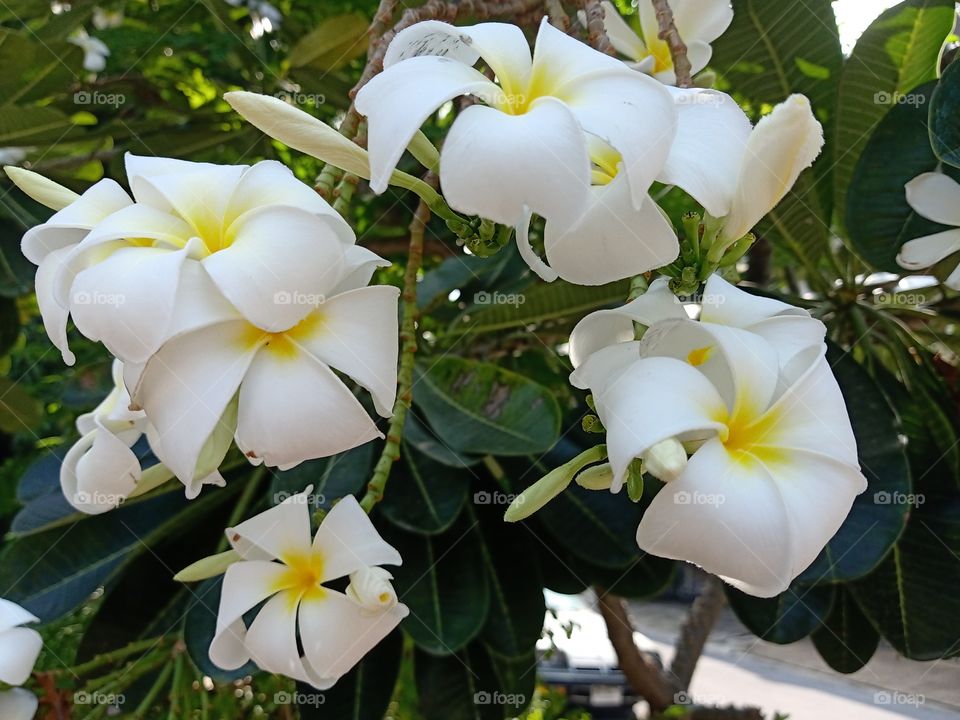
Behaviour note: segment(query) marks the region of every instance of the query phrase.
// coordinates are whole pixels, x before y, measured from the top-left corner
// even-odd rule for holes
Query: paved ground
[[[897,718],[918,718],[924,720],[957,720],[960,716],[960,661],[955,660],[921,663],[902,659],[891,648],[882,646],[868,664],[856,673],[846,676],[834,672],[821,660],[809,639],[787,646],[774,645],[757,639],[739,623],[731,611],[726,609],[718,622],[692,682],[691,693],[698,702],[727,705],[731,704],[760,706],[771,719],[775,712],[788,714],[791,720],[893,720]],[[649,604],[638,603],[630,607],[635,627],[652,640],[665,660],[671,658],[674,638],[687,607],[678,603],[658,602]]]

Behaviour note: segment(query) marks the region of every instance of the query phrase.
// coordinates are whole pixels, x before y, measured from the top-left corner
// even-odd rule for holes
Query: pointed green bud
[[[51,209],[58,211],[68,206],[80,197],[77,193],[35,172],[13,166],[4,166],[4,170],[8,176],[20,190],[37,202]]]
[[[629,468],[626,485],[629,499],[634,503],[639,502],[642,497],[644,489],[644,467],[642,461],[634,461]]]
[[[227,551],[201,559],[182,570],[173,577],[175,581],[184,583],[201,581],[225,573],[228,567],[241,559],[236,551],[231,549]]]
[[[613,478],[613,472],[609,462],[604,464],[592,466],[584,470],[576,476],[575,480],[578,485],[589,490],[609,490],[612,484]]]
[[[508,508],[504,516],[505,521],[514,522],[525,519],[543,507],[550,501],[566,489],[580,470],[589,465],[606,459],[606,445],[599,445],[584,452],[575,458],[553,470],[516,497]]]

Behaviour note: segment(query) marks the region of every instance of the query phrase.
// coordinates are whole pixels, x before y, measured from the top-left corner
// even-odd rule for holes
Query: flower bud
[[[593,490],[609,490],[613,480],[613,474],[612,469],[609,463],[605,463],[601,465],[596,465],[588,468],[576,476],[575,480],[578,485],[586,489]]]
[[[673,437],[653,445],[643,456],[645,471],[664,482],[668,482],[678,477],[685,470],[687,463],[687,454],[682,444]]]
[[[21,191],[39,203],[57,211],[66,207],[79,198],[78,194],[67,188],[34,172],[14,166],[5,166],[4,170],[7,175]]]
[[[354,600],[366,610],[372,612],[382,612],[396,605],[398,601],[396,593],[390,581],[393,576],[383,568],[377,567],[367,567],[350,574],[350,583],[346,591],[347,596]]]

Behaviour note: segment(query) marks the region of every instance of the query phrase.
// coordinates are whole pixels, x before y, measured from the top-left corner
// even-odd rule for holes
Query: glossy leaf
[[[951,166],[960,168],[960,64],[953,62],[944,72],[933,93],[930,106],[930,117],[929,130],[932,147],[938,158]]]
[[[834,599],[834,589],[829,586],[816,586],[808,587],[792,585],[783,593],[773,598],[757,598],[741,592],[729,586],[724,586],[733,611],[745,626],[759,638],[779,644],[789,644],[808,636],[822,624],[830,614]]]
[[[861,669],[870,659],[878,647],[880,636],[860,609],[851,593],[843,588],[838,588],[833,608],[822,626],[812,634],[812,640],[818,652],[828,665],[838,672],[849,674]]]
[[[457,470],[441,464],[412,448],[408,443],[404,442],[401,448],[401,457],[393,472],[388,491],[380,505],[380,510],[386,519],[398,527],[413,532],[432,535],[446,531],[456,519],[466,503],[472,474],[466,470]]]
[[[515,373],[501,369],[495,365],[447,355],[434,363],[426,362],[418,363],[415,380],[414,401],[420,408],[441,440],[455,450],[468,453],[488,453],[500,455],[516,455],[546,451],[559,435],[560,413],[557,403],[548,389]]]

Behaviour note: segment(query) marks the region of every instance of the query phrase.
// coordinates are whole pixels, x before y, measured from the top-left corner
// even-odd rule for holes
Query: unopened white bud
[[[347,596],[354,600],[366,610],[372,612],[382,612],[396,605],[398,601],[396,593],[390,581],[393,576],[383,568],[377,567],[367,567],[350,574],[350,583],[346,591]]]
[[[687,454],[682,444],[674,437],[660,442],[651,447],[643,456],[645,471],[664,482],[668,482],[676,478],[685,470],[687,463]]]

